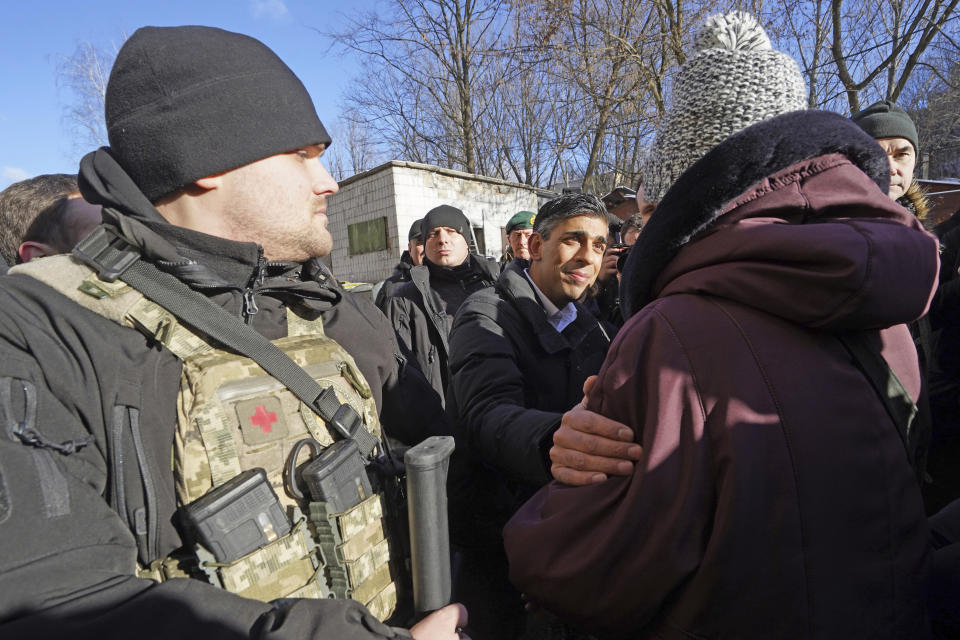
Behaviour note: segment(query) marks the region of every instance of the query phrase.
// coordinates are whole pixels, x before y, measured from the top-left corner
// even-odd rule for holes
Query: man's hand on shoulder
[[[642,449],[634,440],[634,432],[625,425],[588,410],[585,397],[582,402],[563,415],[560,428],[553,434],[554,446],[550,449],[551,473],[558,482],[574,485],[586,485],[604,481],[611,475],[625,476],[632,473],[635,461],[639,460]],[[584,393],[586,397],[596,380],[596,376],[592,376],[584,383]]]
[[[444,607],[430,614],[410,629],[411,634],[415,640],[456,640],[465,638],[469,640],[468,636],[458,630],[467,624],[467,610],[463,605],[455,603]]]

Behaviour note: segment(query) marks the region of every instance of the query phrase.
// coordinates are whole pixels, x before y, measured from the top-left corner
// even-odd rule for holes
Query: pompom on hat
[[[677,178],[708,151],[731,135],[749,126],[781,114],[806,108],[807,86],[794,59],[772,48],[769,38],[762,27],[751,14],[735,11],[722,15],[710,16],[694,41],[694,51],[675,74],[672,104],[660,124],[654,143],[642,167],[644,200],[657,203]]]

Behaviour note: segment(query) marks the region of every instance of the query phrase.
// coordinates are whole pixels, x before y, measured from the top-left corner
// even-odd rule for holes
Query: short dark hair
[[[606,224],[607,218],[607,210],[602,201],[596,195],[580,193],[569,193],[544,203],[539,209],[533,227],[534,231],[546,240],[556,225],[562,220],[585,215],[602,219]]]
[[[70,221],[67,218],[67,207],[70,200],[69,196],[63,196],[39,213],[31,223],[24,235],[21,242],[36,242],[48,245],[58,253],[68,253],[73,247]],[[18,254],[16,262],[22,262]]]
[[[44,174],[12,184],[0,193],[0,254],[9,266],[18,262],[18,250],[28,229],[39,214],[49,208],[60,199],[78,191],[76,175],[64,174]]]

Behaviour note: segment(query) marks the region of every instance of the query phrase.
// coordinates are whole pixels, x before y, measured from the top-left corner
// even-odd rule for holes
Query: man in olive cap
[[[512,216],[507,223],[505,230],[510,252],[513,259],[530,260],[530,255],[528,245],[529,239],[533,232],[533,224],[536,214],[530,211],[520,211]]]
[[[884,100],[875,103],[860,111],[851,118],[859,127],[876,139],[886,153],[890,163],[890,183],[888,195],[920,217],[924,216],[928,209],[927,204],[920,188],[912,179],[917,160],[919,146],[916,126],[905,110],[892,101]]]
[[[463,211],[446,203],[429,210],[420,225],[424,241],[424,263],[410,270],[411,279],[395,290],[394,296],[385,302],[384,313],[393,325],[401,348],[408,357],[416,362],[441,399],[445,398],[448,381],[447,363],[449,351],[448,336],[455,313],[466,297],[475,291],[492,285],[499,273],[497,264],[473,253],[472,248],[470,223]]]

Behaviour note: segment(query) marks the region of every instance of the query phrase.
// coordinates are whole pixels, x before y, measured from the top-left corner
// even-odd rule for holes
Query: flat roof
[[[449,169],[437,166],[407,161],[392,160],[373,168],[346,178],[337,184],[342,187],[353,183],[390,168],[407,168],[421,170],[461,179],[528,190],[540,195],[560,196],[556,192],[522,183],[512,182],[496,178]]]

